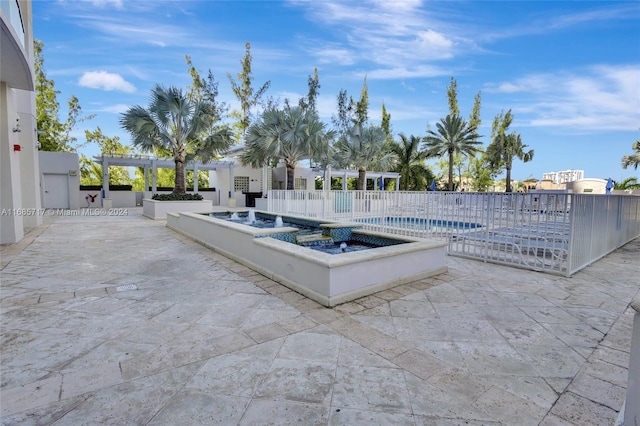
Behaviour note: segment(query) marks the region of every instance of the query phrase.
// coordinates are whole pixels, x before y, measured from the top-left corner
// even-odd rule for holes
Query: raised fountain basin
[[[446,243],[416,238],[398,236],[362,230],[360,224],[353,223],[349,224],[291,216],[283,216],[285,223],[289,220],[301,221],[326,231],[337,242],[372,244],[377,247],[365,250],[332,254],[296,244],[298,230],[290,227],[270,228],[257,228],[239,223],[195,213],[167,213],[167,227],[181,233],[210,248],[253,269],[271,279],[328,307],[343,303],[403,284],[445,272]],[[348,236],[348,240],[340,241],[340,237]],[[269,214],[265,212],[256,212],[260,214]]]

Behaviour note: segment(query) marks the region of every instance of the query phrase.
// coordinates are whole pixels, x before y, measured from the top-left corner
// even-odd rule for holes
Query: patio
[[[145,219],[140,208],[131,208],[128,216],[49,216],[20,243],[2,247],[1,295],[2,375],[0,390],[2,424],[369,424],[473,424],[592,425],[613,424],[624,401],[633,315],[629,304],[640,292],[637,280],[638,238],[569,278],[447,256],[448,272],[328,309],[166,228],[164,222]]]

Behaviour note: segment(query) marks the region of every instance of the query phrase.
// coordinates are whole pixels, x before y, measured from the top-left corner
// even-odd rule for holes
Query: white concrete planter
[[[213,204],[211,200],[177,201],[159,201],[151,199],[143,199],[143,216],[145,216],[155,220],[162,219],[166,219],[167,213],[187,212],[198,213],[206,213],[212,211]]]
[[[169,213],[167,217],[167,227],[185,235],[222,254],[243,264],[256,271],[325,306],[330,307],[410,282],[446,272],[446,243],[442,242],[397,236],[354,229],[351,234],[360,234],[375,238],[398,240],[403,244],[378,247],[373,249],[333,255],[273,238],[277,234],[297,232],[296,228],[258,228],[213,217],[189,213]],[[321,226],[341,228],[348,224],[302,218],[310,222],[316,222]]]

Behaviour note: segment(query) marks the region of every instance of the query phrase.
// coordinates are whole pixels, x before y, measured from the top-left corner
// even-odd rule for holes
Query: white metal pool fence
[[[268,192],[268,210],[275,213],[290,214],[333,220],[359,222],[367,229],[395,234],[437,239],[447,241],[449,254],[569,276],[640,235],[640,196],[578,194],[438,192],[376,191],[297,191],[273,190]]]

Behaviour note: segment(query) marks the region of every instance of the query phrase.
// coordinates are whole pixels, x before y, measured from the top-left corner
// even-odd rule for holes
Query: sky
[[[372,124],[380,124],[382,103],[390,114],[393,134],[423,136],[448,114],[447,87],[455,77],[461,114],[468,119],[476,94],[481,93],[481,140],[485,147],[490,143],[491,123],[497,114],[510,110],[515,118],[510,130],[518,132],[535,157],[529,163],[513,162],[512,179],[542,178],[542,173],[572,169],[585,170],[585,177],[620,180],[640,175],[640,170],[621,169],[621,157],[632,153],[632,143],[640,137],[640,1],[461,1],[379,0],[195,1],[116,0],[33,0],[34,37],[44,43],[43,53],[46,76],[54,81],[62,107],[73,94],[78,98],[84,114],[96,114],[92,119],[79,123],[73,133],[82,145],[85,131],[100,127],[103,133],[129,145],[131,138],[119,125],[120,114],[135,105],[148,106],[151,89],[157,84],[187,88],[191,83],[184,56],[188,54],[203,78],[211,70],[219,84],[219,99],[235,109],[238,105],[227,74],[237,78],[245,52],[245,43],[250,41],[254,89],[270,81],[265,97],[295,103],[308,92],[307,81],[317,67],[321,86],[317,105],[321,119],[330,125],[341,89],[357,100],[366,77],[369,97],[369,116]],[[90,156],[98,154],[97,146],[86,145],[78,151]],[[63,108],[60,119],[67,117]]]

